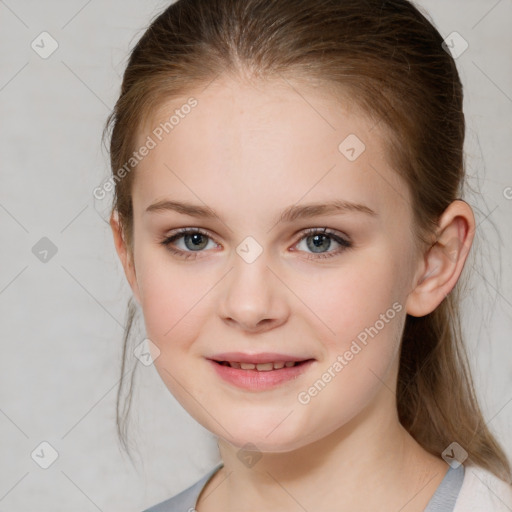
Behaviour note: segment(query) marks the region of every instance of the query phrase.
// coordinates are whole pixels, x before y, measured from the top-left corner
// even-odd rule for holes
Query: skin
[[[134,254],[126,247],[116,215],[110,221],[117,250],[130,286],[142,308],[148,337],[159,351],[154,363],[167,388],[199,423],[216,435],[224,466],[203,490],[196,507],[199,512],[264,510],[423,511],[449,467],[440,457],[427,453],[399,423],[395,395],[400,339],[407,313],[420,317],[433,311],[454,287],[463,268],[473,238],[475,223],[471,208],[461,200],[454,201],[441,216],[433,246],[420,251],[415,244],[412,212],[408,188],[386,162],[382,133],[348,101],[342,102],[305,83],[277,80],[253,84],[223,75],[205,89],[190,92],[199,103],[136,167],[133,190]],[[245,391],[220,380],[205,357],[227,351],[288,353],[316,360],[306,373],[270,391]],[[402,308],[368,343],[308,404],[298,402],[298,393],[308,389],[365,328],[371,326],[396,302]],[[361,203],[377,213],[373,216],[351,210],[275,225],[275,218],[289,205],[340,199]],[[200,219],[172,211],[144,212],[149,205],[163,199],[186,201],[214,209],[223,220]],[[211,234],[198,252],[181,237],[173,246],[197,257],[183,260],[158,242],[182,227],[201,228]],[[353,247],[345,249],[329,238],[319,251],[336,255],[321,260],[308,243],[304,229],[325,227],[351,240]],[[350,134],[355,134],[367,147],[355,161],[349,161],[337,147]],[[174,98],[139,132],[141,145],[153,128],[187,100]],[[254,262],[248,264],[235,250],[247,236],[252,236],[264,250]],[[239,459],[238,451],[247,443],[255,444],[260,459],[250,468]]]

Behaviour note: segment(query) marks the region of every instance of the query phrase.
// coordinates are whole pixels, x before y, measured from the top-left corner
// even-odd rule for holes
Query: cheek
[[[199,391],[195,389],[195,375],[201,370],[201,366],[195,367],[198,362],[193,356],[194,342],[200,335],[200,330],[205,321],[204,303],[201,299],[213,285],[209,281],[193,272],[183,270],[183,266],[172,263],[165,255],[157,254],[161,251],[148,249],[145,253],[142,249],[139,258],[138,280],[141,291],[141,304],[147,336],[158,349],[157,357],[153,357],[156,370],[172,395],[188,410],[193,409],[190,400],[190,392],[194,396],[199,396]],[[200,411],[190,411],[195,417]]]
[[[196,316],[200,310],[198,306],[202,298],[211,286],[204,278],[197,277],[197,273],[186,271],[183,266],[171,262],[170,256],[165,255],[165,250],[147,248],[140,251],[137,261],[137,279],[141,296],[141,304],[148,337],[158,346],[161,351],[165,351],[170,346],[176,348],[186,344],[188,338],[193,339],[198,323]]]
[[[378,255],[374,253],[367,256],[355,255],[343,262],[338,269],[319,272],[296,284],[294,290],[308,307],[307,314],[322,331],[328,347],[332,350],[343,350],[350,341],[378,322],[377,328],[382,329],[381,315],[394,318],[397,308],[393,309],[393,304],[403,300],[397,278],[397,266],[382,252]]]
[[[405,313],[405,309],[393,292],[393,280],[381,272],[368,272],[363,275],[354,275],[346,280],[347,288],[342,293],[337,286],[333,286],[323,299],[316,302],[318,316],[324,318],[337,335],[327,334],[323,340],[325,355],[317,369],[303,385],[296,397],[297,402],[308,419],[310,430],[318,436],[325,434],[348,422],[363,410],[380,391],[387,395],[386,387],[393,394],[392,369],[397,360]],[[308,411],[323,411],[321,425],[317,425],[314,415],[309,416]],[[382,278],[375,286],[373,279],[378,277]],[[328,304],[327,295],[333,301]]]
[[[325,357],[312,379],[301,391],[298,401],[307,409],[310,404],[330,412],[325,428],[333,427],[339,423],[348,421],[372,399],[389,377],[391,368],[397,357],[405,314],[404,299],[397,274],[401,265],[391,252],[382,249],[371,254],[355,257],[333,278],[315,280],[314,293],[310,293],[308,301],[314,305],[314,312],[329,327],[324,338]]]
[[[366,401],[379,386],[379,382],[386,379],[386,375],[398,352],[405,313],[401,288],[397,281],[398,261],[393,261],[392,254],[382,250],[362,257],[356,256],[336,273],[320,274],[297,289],[297,295],[305,298],[304,302],[312,307],[309,316],[321,330],[324,355],[315,377],[321,381],[315,386],[314,382],[309,383],[316,388],[306,392],[305,402],[310,398],[328,406],[330,400],[344,402],[347,411],[356,410],[361,403]],[[321,390],[322,398],[313,398],[317,389]]]

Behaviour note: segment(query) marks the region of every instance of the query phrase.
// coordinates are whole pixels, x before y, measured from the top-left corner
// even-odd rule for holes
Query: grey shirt
[[[424,512],[452,512],[464,478],[464,466],[461,465],[456,468],[450,467],[441,483],[427,505]],[[142,512],[194,512],[197,500],[202,490],[215,473],[223,466],[222,461],[211,470],[193,485],[171,498],[155,505]]]

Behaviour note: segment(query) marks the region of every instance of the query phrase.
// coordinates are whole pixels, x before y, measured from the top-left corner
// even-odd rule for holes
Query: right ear
[[[125,275],[136,299],[139,304],[141,304],[138,284],[137,282],[134,264],[131,257],[125,242],[123,235],[121,224],[120,224],[117,210],[113,210],[109,221],[112,231],[116,250],[123,267]]]

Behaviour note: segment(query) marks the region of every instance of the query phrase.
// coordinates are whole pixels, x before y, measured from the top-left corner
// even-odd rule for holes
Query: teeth
[[[284,367],[291,367],[295,365],[295,362],[273,362],[253,364],[253,363],[226,362],[225,362],[222,364],[227,364],[233,368],[247,370],[253,370],[255,369],[259,371],[269,371],[277,369],[281,369]]]
[[[262,363],[256,364],[256,367],[258,371],[266,371],[273,370],[273,363],[271,362],[267,363]]]

